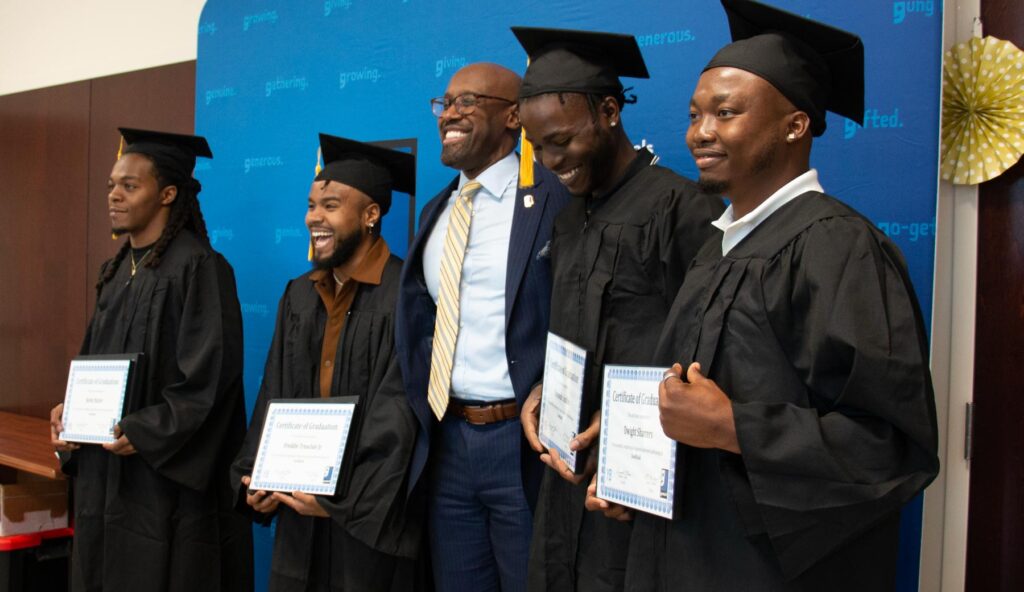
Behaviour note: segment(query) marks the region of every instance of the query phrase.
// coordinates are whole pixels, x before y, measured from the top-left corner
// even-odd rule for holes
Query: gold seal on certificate
[[[549,332],[545,360],[538,437],[547,448],[556,450],[563,461],[575,472],[577,464],[577,453],[569,449],[569,444],[576,436],[580,428],[580,421],[586,353],[584,349],[554,334]]]
[[[339,397],[328,399],[302,399],[276,400],[269,403],[252,475],[250,490],[294,492],[299,491],[311,494],[333,495],[336,489],[349,431],[355,410],[357,397]]]
[[[676,458],[676,442],[665,436],[660,422],[658,390],[665,368],[606,365],[604,371],[597,491],[597,497],[608,501],[670,519],[673,511]]]
[[[114,428],[123,416],[125,400],[138,373],[136,367],[143,354],[125,354],[121,355],[103,355],[79,356],[71,361],[68,377],[62,419],[64,429],[58,437],[62,440],[70,442],[99,444],[115,442]]]

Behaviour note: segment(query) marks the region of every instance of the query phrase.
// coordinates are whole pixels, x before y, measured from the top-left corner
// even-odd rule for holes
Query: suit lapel
[[[517,189],[514,213],[509,243],[509,250],[506,277],[506,306],[505,317],[507,326],[512,308],[517,296],[524,274],[530,259],[534,254],[533,244],[548,201],[543,179],[538,176],[533,186]],[[531,208],[526,206],[528,202],[532,202]]]
[[[422,262],[423,251],[433,228],[436,224],[440,215],[444,210],[448,199],[458,184],[458,176],[445,189],[424,206],[421,216],[421,221],[419,229],[409,249],[407,260],[412,261]],[[414,275],[425,290],[422,272]]]

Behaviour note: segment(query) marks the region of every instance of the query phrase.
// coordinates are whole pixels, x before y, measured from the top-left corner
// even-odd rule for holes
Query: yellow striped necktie
[[[442,419],[448,406],[454,355],[459,330],[460,310],[460,286],[463,262],[468,241],[473,210],[472,199],[481,188],[480,182],[470,181],[463,187],[451,210],[442,254],[434,335],[433,340],[428,395],[428,402],[438,420]]]

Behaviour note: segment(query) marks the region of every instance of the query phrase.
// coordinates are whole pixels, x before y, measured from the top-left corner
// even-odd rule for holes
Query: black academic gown
[[[157,268],[140,267],[132,279],[127,258],[121,262],[114,277],[100,289],[95,310],[81,350],[83,354],[145,353],[142,387],[127,397],[121,428],[139,453],[119,457],[95,445],[86,445],[64,457],[63,470],[73,477],[74,527],[72,582],[74,591],[145,590],[155,592],[192,592],[252,589],[251,532],[245,517],[233,510],[233,497],[224,477],[246,431],[242,375],[242,324],[232,268],[220,254],[201,244],[187,229],[170,242]]]
[[[360,284],[345,322],[333,367],[332,396],[360,396],[349,435],[336,494],[320,500],[331,519],[304,517],[281,504],[276,511],[277,521],[270,580],[270,591],[337,590],[347,592],[404,592],[418,589],[418,580],[426,578],[417,573],[424,513],[421,502],[406,500],[406,472],[416,438],[417,422],[407,403],[398,366],[393,353],[394,338],[393,319],[402,260],[392,255],[386,264],[379,285]],[[242,475],[251,475],[269,400],[319,397],[319,364],[328,312],[307,273],[290,281],[280,302],[276,326],[250,428],[244,446],[232,468],[231,481],[237,488]],[[246,507],[243,488],[237,490],[239,507]],[[253,513],[258,522],[268,523],[272,517]]]
[[[723,258],[720,240],[709,241],[696,258],[675,302],[658,349],[662,364],[696,361],[731,399],[741,454],[680,446],[674,521],[637,513],[629,551],[628,591],[881,591],[894,589],[900,507],[930,483],[938,471],[936,421],[923,320],[899,250],[877,228],[850,208],[828,196],[813,192],[801,195],[775,212]]]
[[[642,149],[620,182],[603,197],[573,198],[555,220],[551,249],[553,285],[550,331],[585,348],[588,353],[582,408],[585,426],[600,404],[601,370],[603,363],[649,365],[654,361],[653,348],[690,260],[709,236],[719,233],[710,223],[725,209],[720,199],[700,193],[695,184],[665,168],[651,164],[652,154]],[[621,590],[631,525],[584,510],[587,481],[576,487],[548,469],[543,478],[535,518],[529,570],[529,590],[556,592]]]

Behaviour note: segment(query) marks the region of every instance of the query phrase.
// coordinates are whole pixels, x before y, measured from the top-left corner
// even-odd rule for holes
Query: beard
[[[698,186],[701,191],[708,194],[720,195],[726,192],[730,184],[725,180],[719,179],[711,179],[701,175],[698,179]]]
[[[358,229],[347,235],[339,237],[336,234],[335,241],[336,247],[330,256],[325,258],[314,258],[313,263],[314,268],[322,270],[332,270],[348,262],[357,250],[363,239],[363,233],[361,229]]]
[[[781,138],[776,138],[763,147],[755,156],[750,171],[749,176],[754,177],[771,169],[776,163],[783,142]],[[731,185],[728,179],[716,179],[701,175],[698,177],[698,186],[703,192],[711,194],[725,195],[728,191]]]
[[[455,145],[442,145],[441,155],[440,159],[443,165],[460,170],[467,168],[463,166],[471,150],[470,143],[471,137],[467,136],[465,140]]]

